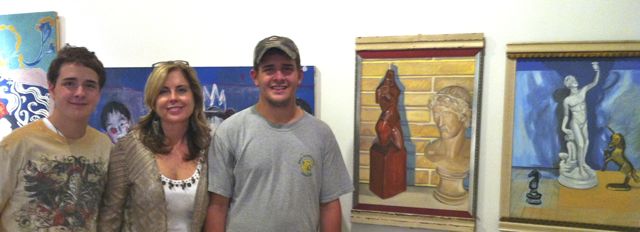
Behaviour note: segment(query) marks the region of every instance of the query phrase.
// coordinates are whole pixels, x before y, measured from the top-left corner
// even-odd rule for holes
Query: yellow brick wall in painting
[[[415,156],[415,159],[409,158],[415,163],[407,165],[414,170],[414,186],[436,186],[439,178],[435,171],[435,165],[425,157],[424,149],[428,143],[439,137],[438,129],[432,120],[431,113],[427,106],[436,92],[445,87],[453,85],[457,85],[466,88],[472,95],[474,91],[474,77],[476,65],[475,57],[449,57],[445,58],[413,59],[409,58],[397,59],[362,59],[359,97],[360,101],[359,142],[359,182],[368,184],[369,178],[369,149],[375,137],[375,125],[381,112],[379,105],[375,103],[375,90],[391,64],[396,66],[400,85],[403,90],[400,98],[399,107],[405,140],[405,144],[410,144],[414,151],[408,151],[408,156]]]

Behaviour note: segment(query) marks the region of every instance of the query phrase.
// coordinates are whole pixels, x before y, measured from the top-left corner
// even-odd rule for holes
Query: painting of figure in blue
[[[0,140],[13,130],[41,118],[48,116],[49,108],[46,74],[49,64],[55,57],[57,42],[57,14],[52,12],[0,15]]]
[[[579,88],[579,84],[573,75],[569,75],[565,76],[563,82],[569,94],[563,98],[561,107],[563,114],[560,128],[564,134],[566,152],[561,152],[558,154],[561,161],[559,163],[559,183],[567,187],[579,189],[586,189],[594,187],[597,183],[597,179],[594,170],[585,162],[586,154],[589,144],[589,134],[587,118],[587,107],[585,98],[588,92],[597,85],[600,78],[599,62],[592,62],[595,75],[592,82],[584,86]]]
[[[149,75],[152,71],[152,67],[144,68],[107,68],[108,81],[102,91],[102,96],[96,110],[89,121],[91,125],[109,135],[114,143],[133,127],[140,117],[149,112],[143,102],[144,94],[144,86]],[[236,112],[249,107],[257,102],[259,93],[250,76],[251,67],[194,67],[202,84],[203,89],[205,113],[210,122],[212,133],[221,122]],[[314,90],[315,66],[304,66],[303,71],[304,75],[302,83],[297,92],[297,104],[312,115],[315,109]]]
[[[612,224],[611,217],[621,216],[612,223],[621,226],[638,226],[640,213],[629,213],[627,209],[640,209],[640,201],[637,197],[640,193],[640,186],[634,167],[640,167],[640,103],[640,58],[548,58],[542,59],[526,58],[517,60],[515,83],[512,159],[511,199],[510,204],[512,216],[548,220],[564,219],[578,222]],[[538,205],[527,204],[527,193],[529,189],[525,183],[531,170],[538,170],[540,174],[538,190],[546,198]],[[624,157],[611,139],[625,138]],[[596,215],[609,215],[600,218]]]

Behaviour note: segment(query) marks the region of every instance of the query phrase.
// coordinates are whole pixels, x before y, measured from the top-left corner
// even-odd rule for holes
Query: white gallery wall
[[[640,40],[640,0],[590,0],[434,1],[279,1],[124,1],[120,0],[100,1],[73,1],[69,0],[49,1],[22,0],[18,1],[0,1],[0,14],[56,11],[60,17],[60,36],[62,43],[89,47],[109,67],[125,67],[148,66],[157,61],[177,59],[188,60],[193,66],[251,66],[254,44],[264,37],[275,34],[288,36],[298,43],[303,65],[315,65],[320,73],[317,82],[319,117],[333,129],[350,172],[353,174],[355,70],[355,38],[366,36],[469,33],[484,33],[486,42],[483,72],[482,111],[480,144],[477,231],[496,231],[498,227],[499,211],[503,105],[505,74],[505,49],[507,43],[533,42],[612,40]],[[342,197],[345,227],[357,231],[419,231],[421,230],[367,225],[350,225],[349,214],[352,205],[351,194]]]

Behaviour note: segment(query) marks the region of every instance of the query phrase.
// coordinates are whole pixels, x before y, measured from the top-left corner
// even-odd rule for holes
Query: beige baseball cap
[[[256,46],[254,52],[254,64],[253,62],[254,67],[257,67],[263,56],[269,49],[276,48],[286,53],[291,59],[295,60],[299,68],[300,66],[300,57],[298,49],[294,42],[290,39],[286,37],[281,36],[277,36],[273,35],[275,36],[270,36],[260,41]]]

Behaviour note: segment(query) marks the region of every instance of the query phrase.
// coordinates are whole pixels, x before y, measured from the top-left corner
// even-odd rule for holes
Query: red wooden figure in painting
[[[386,73],[384,79],[376,89],[375,101],[380,105],[382,111],[375,127],[376,137],[370,149],[370,190],[378,196],[384,199],[394,196],[406,190],[406,171],[407,153],[404,144],[398,108],[398,101],[401,91],[395,81],[395,70],[389,69]]]

